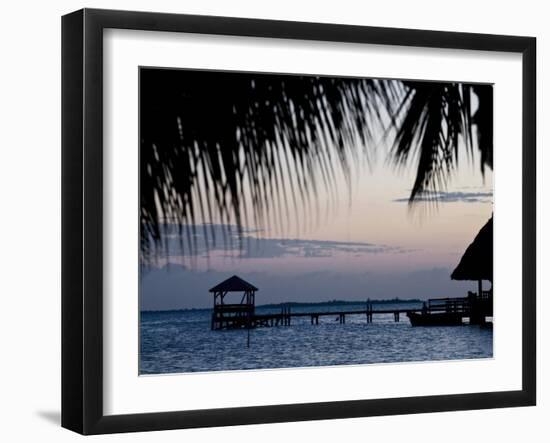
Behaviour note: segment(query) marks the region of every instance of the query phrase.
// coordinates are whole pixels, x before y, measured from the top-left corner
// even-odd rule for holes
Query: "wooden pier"
[[[281,312],[275,313],[263,314],[251,313],[251,315],[244,315],[234,310],[234,307],[230,305],[225,305],[224,309],[217,309],[213,312],[212,323],[212,329],[254,328],[259,327],[291,326],[293,319],[300,318],[310,318],[310,325],[319,325],[320,319],[324,317],[340,324],[345,324],[348,317],[353,316],[360,316],[364,317],[367,323],[372,323],[374,315],[393,314],[395,322],[400,321],[400,314],[409,312],[411,309],[386,309],[374,310],[371,305],[363,310],[346,310],[324,311],[305,312],[301,311],[292,311],[290,306],[283,306]]]
[[[325,317],[325,321],[331,321],[340,324],[346,324],[346,319],[352,316],[364,318],[366,323],[372,323],[375,316],[392,315],[394,322],[400,322],[402,313],[410,318],[415,314],[419,316],[434,319],[446,319],[449,324],[462,324],[464,318],[469,318],[472,314],[472,298],[442,298],[440,299],[432,299],[425,303],[423,307],[415,309],[405,308],[374,309],[372,304],[366,304],[365,309],[347,310],[312,311],[292,311],[290,305],[283,306],[280,312],[265,314],[253,313],[249,316],[239,315],[234,312],[225,312],[219,310],[213,314],[213,329],[252,328],[263,327],[292,326],[293,319],[308,318],[311,325],[319,325],[321,319]],[[477,310],[479,318],[493,313],[487,309]]]
[[[352,316],[364,317],[366,323],[372,323],[375,316],[392,315],[395,322],[399,322],[403,313],[407,316],[413,326],[458,325],[462,324],[465,318],[469,318],[470,324],[484,324],[486,316],[492,316],[492,291],[482,291],[480,295],[470,292],[467,297],[455,298],[441,298],[431,299],[423,303],[422,307],[414,309],[406,308],[386,308],[374,309],[371,301],[366,301],[364,309],[346,310],[305,311],[298,310],[294,312],[290,304],[282,305],[280,312],[270,313],[257,313],[255,307],[255,293],[258,289],[238,277],[234,276],[209,290],[214,294],[214,305],[211,321],[211,330],[268,327],[291,326],[293,319],[302,318],[309,318],[311,325],[319,325],[321,319],[346,324],[346,319]],[[240,303],[225,303],[225,298],[229,292],[241,292],[242,296]]]

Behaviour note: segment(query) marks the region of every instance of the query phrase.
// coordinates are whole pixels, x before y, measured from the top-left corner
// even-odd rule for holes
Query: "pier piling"
[[[367,303],[366,310],[367,323],[372,323],[373,318],[373,314],[372,303],[370,303],[370,299]]]

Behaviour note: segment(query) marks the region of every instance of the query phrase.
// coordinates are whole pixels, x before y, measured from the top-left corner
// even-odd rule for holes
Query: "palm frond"
[[[290,217],[290,208],[312,208],[321,185],[328,190],[334,190],[337,172],[349,178],[354,165],[366,152],[363,148],[372,136],[370,113],[380,112],[367,97],[377,95],[386,87],[375,80],[286,75],[228,73],[202,71],[141,69],[140,77],[140,160],[141,250],[145,255],[161,242],[163,224],[169,222],[181,227],[187,248],[192,248],[194,235],[189,226],[196,226],[199,220],[217,220],[224,224],[264,226],[273,221],[272,212],[280,224]],[[215,241],[215,234],[211,231],[210,240]]]
[[[409,198],[409,204],[413,203],[421,196],[424,201],[437,196],[439,191],[444,190],[453,171],[458,167],[459,147],[462,143],[469,154],[473,153],[474,145],[473,140],[474,126],[477,131],[477,147],[481,153],[481,168],[492,167],[492,87],[488,85],[471,85],[459,83],[403,82],[404,90],[395,104],[386,102],[392,117],[390,127],[395,133],[391,155],[395,164],[399,166],[407,165],[412,161],[416,161],[416,177]],[[474,114],[472,107],[472,94],[477,96],[478,108]]]

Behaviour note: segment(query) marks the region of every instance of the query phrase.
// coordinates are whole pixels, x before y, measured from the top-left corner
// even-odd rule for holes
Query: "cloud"
[[[463,192],[459,191],[449,192],[440,191],[440,192],[427,193],[416,198],[416,201],[421,202],[431,202],[435,201],[443,203],[453,203],[457,202],[470,203],[492,203],[493,195],[493,191],[477,192]],[[406,197],[393,200],[395,202],[408,202],[410,198]]]
[[[169,259],[172,255],[181,257],[182,247],[181,241],[184,242],[185,256],[200,256],[218,254],[226,257],[243,259],[262,258],[298,257],[309,258],[323,258],[346,254],[361,256],[368,254],[411,252],[398,247],[364,242],[348,242],[325,240],[295,239],[289,238],[271,238],[262,236],[263,231],[255,229],[242,229],[240,237],[237,227],[233,225],[211,224],[189,226],[180,233],[178,228],[173,225],[165,225],[163,238],[167,239],[168,252],[164,251],[163,255]],[[188,247],[189,243],[193,247]]]
[[[294,256],[311,258],[330,257],[340,254],[350,254],[359,255],[385,253],[395,253],[402,252],[401,248],[362,242],[347,242],[320,240],[290,239],[275,238],[249,238],[249,244],[237,254],[239,258],[271,258],[287,256]]]

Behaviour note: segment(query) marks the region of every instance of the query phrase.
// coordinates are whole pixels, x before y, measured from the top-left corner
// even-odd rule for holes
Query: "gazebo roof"
[[[255,291],[259,289],[237,276],[234,275],[210,289],[209,292],[234,292]]]
[[[451,275],[451,279],[456,280],[493,280],[493,217],[491,216],[487,223],[483,226],[471,244],[467,248],[458,265]]]

